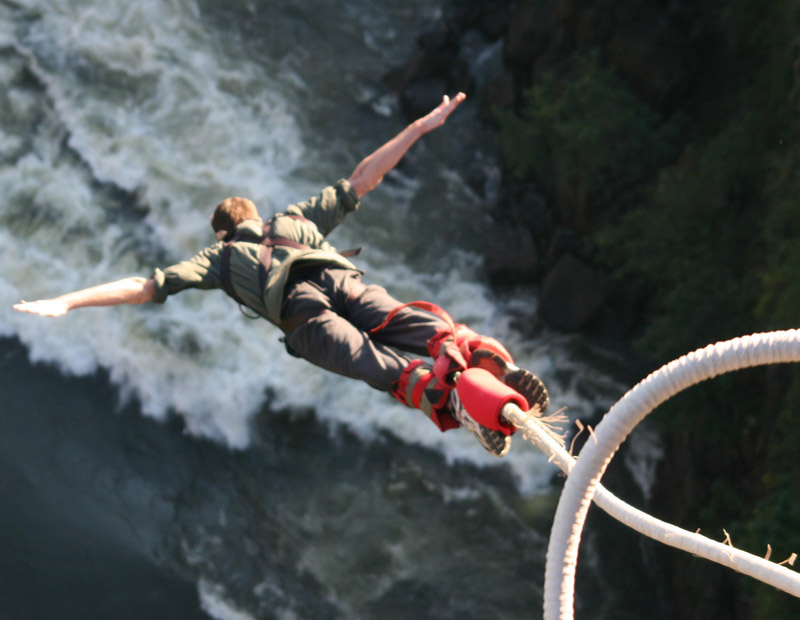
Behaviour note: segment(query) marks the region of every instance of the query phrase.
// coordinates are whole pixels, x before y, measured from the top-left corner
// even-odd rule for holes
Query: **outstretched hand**
[[[68,311],[70,306],[63,300],[57,299],[40,300],[31,302],[27,302],[23,300],[18,304],[14,305],[12,309],[22,312],[48,317],[55,317],[65,315]]]
[[[414,143],[424,134],[442,125],[449,116],[466,98],[465,93],[459,93],[451,100],[448,96],[444,96],[441,104],[425,116],[413,122],[396,136],[360,162],[349,178],[352,187],[359,198],[371,191],[381,182],[383,178],[400,160]]]
[[[452,112],[466,99],[466,95],[462,91],[451,99],[446,95],[443,96],[442,103],[428,114],[417,121],[424,132],[428,132],[442,125]]]

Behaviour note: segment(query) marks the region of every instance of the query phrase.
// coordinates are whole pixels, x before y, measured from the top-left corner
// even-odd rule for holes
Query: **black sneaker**
[[[457,390],[453,389],[450,393],[448,404],[451,415],[464,427],[474,434],[483,447],[495,456],[500,457],[504,456],[509,450],[511,445],[511,436],[498,431],[487,428],[476,421],[468,412],[461,402],[457,394]]]
[[[508,362],[495,352],[487,349],[477,349],[471,353],[469,363],[470,367],[482,368],[490,372],[506,385],[524,397],[532,409],[538,408],[537,416],[543,415],[549,405],[549,395],[543,382],[533,373],[525,369],[516,366]]]

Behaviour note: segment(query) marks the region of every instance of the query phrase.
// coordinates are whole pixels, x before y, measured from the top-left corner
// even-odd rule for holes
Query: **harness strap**
[[[243,242],[256,243],[260,245],[258,258],[259,262],[258,274],[259,280],[259,290],[263,292],[266,287],[268,274],[271,268],[274,247],[286,247],[301,250],[311,250],[310,246],[289,238],[273,235],[273,224],[276,217],[287,217],[307,223],[313,223],[305,217],[291,214],[278,214],[263,224],[261,234],[257,235],[247,232],[237,232],[224,238],[225,243],[221,254],[220,275],[223,290],[239,304],[240,308],[247,305],[237,294],[233,285],[230,264],[232,247],[235,242]],[[279,326],[284,333],[288,333],[317,314],[318,313],[303,313],[281,320]],[[361,247],[353,249],[345,250],[339,253],[346,258],[358,255],[361,251]],[[253,317],[241,311],[249,318],[258,318],[258,316]]]
[[[228,295],[241,304],[243,303],[236,293],[233,286],[231,277],[230,262],[231,248],[233,241],[224,244],[221,256],[220,273],[223,288]]]
[[[221,258],[221,266],[220,264],[222,286],[226,293],[236,301],[241,312],[246,318],[255,320],[261,317],[257,314],[251,315],[244,311],[246,305],[242,299],[237,295],[233,286],[231,276],[230,265],[231,243],[225,244],[222,251]]]
[[[415,307],[429,312],[437,316],[447,323],[455,336],[456,327],[450,315],[443,309],[437,305],[426,301],[412,301],[400,305],[391,310],[384,321],[376,327],[369,330],[369,333],[376,333],[386,327],[396,316],[399,312],[408,307]]]
[[[465,325],[454,322],[451,316],[443,309],[437,305],[426,301],[414,301],[396,306],[381,324],[372,329],[369,333],[375,333],[383,329],[396,317],[399,312],[408,307],[415,307],[434,314],[445,322],[448,327],[442,329],[427,341],[428,352],[434,360],[433,373],[444,384],[453,385],[455,373],[464,370],[469,367],[473,351],[480,349],[486,349],[496,354],[508,363],[513,363],[513,359],[503,345],[493,338],[479,335]]]
[[[300,249],[310,249],[310,247],[297,241],[282,237],[275,237],[272,232],[272,225],[274,217],[262,225],[262,235],[256,235],[244,232],[237,232],[228,238],[223,248],[221,256],[220,274],[222,286],[226,293],[241,305],[246,305],[236,293],[232,280],[230,265],[230,260],[233,244],[240,241],[260,244],[259,255],[259,290],[263,291],[266,285],[266,279],[272,263],[272,248],[277,245]],[[283,215],[300,221],[309,222],[306,218],[299,215]]]
[[[309,246],[287,238],[277,237],[269,237],[260,241],[259,258],[259,290],[263,291],[266,286],[267,277],[271,267],[273,248],[276,246],[283,246],[301,250],[310,249]]]
[[[393,384],[391,394],[402,403],[411,408],[417,408],[426,413],[442,432],[460,426],[450,413],[448,403],[449,397],[452,387],[440,381],[432,371],[431,366],[419,359],[410,362],[402,371],[398,381]]]
[[[223,248],[221,259],[221,276],[222,286],[226,293],[234,299],[241,305],[245,304],[236,293],[232,282],[230,260],[233,242],[241,241],[260,244],[259,255],[259,290],[264,291],[267,278],[272,262],[273,248],[277,246],[282,247],[287,247],[300,250],[311,250],[310,246],[289,238],[276,236],[272,233],[273,223],[277,215],[263,224],[261,236],[245,232],[238,232],[226,238],[226,242]],[[361,251],[361,247],[340,252],[343,257],[350,257],[358,255]],[[307,223],[313,223],[305,217],[291,214],[280,214],[281,217],[287,217]]]

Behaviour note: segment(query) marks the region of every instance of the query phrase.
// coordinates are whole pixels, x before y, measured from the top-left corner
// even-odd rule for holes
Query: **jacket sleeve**
[[[210,289],[221,288],[220,268],[222,243],[218,243],[203,250],[189,260],[180,262],[164,269],[155,269],[151,277],[155,281],[156,289],[152,302],[157,303],[164,303],[168,296],[189,288]]]
[[[324,188],[319,195],[311,198],[307,201],[294,204],[285,209],[285,213],[304,217],[315,224],[323,236],[327,236],[337,225],[341,223],[347,213],[354,211],[359,208],[359,199],[348,180],[342,179],[335,184]]]

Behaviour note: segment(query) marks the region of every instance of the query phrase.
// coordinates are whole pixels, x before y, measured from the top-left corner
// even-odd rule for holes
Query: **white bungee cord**
[[[613,406],[597,426],[592,441],[586,442],[577,460],[573,459],[536,417],[527,415],[514,405],[506,405],[502,412],[503,417],[518,428],[568,475],[558,503],[547,551],[544,593],[544,620],[573,620],[575,576],[579,544],[589,505],[593,501],[614,518],[650,538],[733,569],[800,598],[800,574],[781,565],[661,521],[623,502],[600,485],[600,480],[614,454],[631,431],[656,407],[686,388],[727,372],[755,366],[800,361],[800,332],[792,330],[752,335],[712,345],[684,356],[662,367],[635,386]]]

